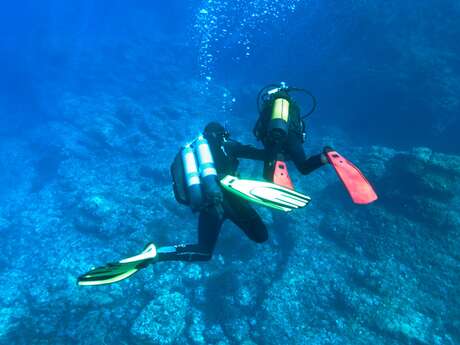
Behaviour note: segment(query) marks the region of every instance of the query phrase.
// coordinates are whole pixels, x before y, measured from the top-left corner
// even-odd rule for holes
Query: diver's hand
[[[327,153],[328,153],[335,150],[333,148],[329,146],[325,146],[321,155],[321,161],[324,165],[325,164],[329,163],[329,158],[328,160]]]

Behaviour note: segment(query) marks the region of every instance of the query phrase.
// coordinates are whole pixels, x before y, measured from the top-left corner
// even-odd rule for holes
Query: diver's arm
[[[305,160],[300,162],[294,162],[297,168],[301,173],[301,174],[306,175],[321,167],[328,162],[327,161],[327,157],[325,162],[324,156],[323,153],[312,156]]]
[[[267,151],[263,149],[259,149],[251,145],[245,145],[233,140],[225,142],[225,149],[228,154],[236,158],[242,158],[261,161],[265,161],[269,159],[269,156]]]

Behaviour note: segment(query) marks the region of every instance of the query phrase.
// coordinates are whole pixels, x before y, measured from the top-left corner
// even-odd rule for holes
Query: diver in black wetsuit
[[[181,245],[161,247],[157,248],[157,257],[159,261],[170,260],[193,261],[205,261],[211,259],[214,248],[218,238],[221,226],[226,219],[230,220],[236,225],[252,240],[258,243],[265,242],[268,238],[267,228],[258,214],[247,201],[235,195],[223,190],[223,199],[219,202],[208,206],[200,211],[198,225],[198,244]],[[235,175],[239,164],[238,158],[243,158],[268,162],[272,158],[272,154],[269,150],[258,149],[250,145],[244,145],[234,140],[229,139],[229,134],[221,124],[212,121],[205,128],[203,135],[208,140],[219,178],[229,175]],[[320,155],[307,159],[301,144],[288,147],[297,166],[302,173],[306,174],[323,165]]]
[[[328,163],[325,153],[332,148],[325,146],[323,152],[308,158],[304,150],[303,145],[305,138],[305,124],[304,119],[312,113],[316,106],[316,100],[308,91],[301,89],[288,87],[284,82],[278,86],[274,85],[270,85],[262,89],[258,97],[258,108],[260,115],[254,128],[253,132],[257,139],[261,141],[268,154],[269,158],[265,161],[264,170],[264,177],[268,180],[272,181],[276,161],[285,161],[292,160],[300,173],[306,175]],[[298,91],[305,92],[312,97],[314,104],[311,111],[306,116],[301,116],[299,107],[289,93],[291,91]]]
[[[157,248],[157,257],[158,261],[170,260],[193,261],[205,261],[211,258],[223,222],[228,219],[240,228],[250,239],[258,243],[265,242],[268,238],[267,228],[260,217],[247,201],[223,190],[223,198],[201,210],[199,214],[198,227],[198,244],[181,245],[161,247]],[[208,141],[214,159],[215,167],[220,178],[229,175],[235,175],[239,164],[238,158],[244,158],[253,160],[266,161],[268,156],[266,151],[249,145],[244,145],[234,140],[229,139],[229,134],[221,124],[212,121],[205,128],[203,135]]]

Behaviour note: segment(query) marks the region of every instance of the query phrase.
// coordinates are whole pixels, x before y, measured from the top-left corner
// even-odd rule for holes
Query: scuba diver
[[[268,153],[269,159],[265,161],[264,168],[264,178],[270,181],[274,181],[292,188],[292,184],[289,177],[284,161],[291,160],[301,174],[306,175],[328,163],[327,152],[332,151],[331,147],[324,147],[323,152],[308,158],[304,150],[303,146],[306,136],[306,132],[305,119],[315,111],[317,102],[314,96],[307,90],[288,86],[282,81],[280,85],[272,84],[266,86],[259,91],[257,98],[257,105],[259,116],[254,128],[253,132],[257,140],[261,141]],[[308,113],[302,116],[299,106],[291,95],[292,92],[304,93],[312,98],[312,107]]]
[[[203,133],[191,144],[185,145],[176,156],[171,166],[174,194],[177,201],[191,207],[192,211],[199,212],[198,221],[198,242],[194,244],[184,244],[172,246],[157,247],[152,243],[148,244],[141,254],[96,268],[78,278],[78,285],[98,285],[114,283],[126,278],[152,263],[160,261],[206,261],[211,259],[223,222],[228,219],[241,229],[253,242],[262,243],[268,239],[267,228],[258,214],[249,203],[254,202],[275,209],[287,212],[307,205],[311,198],[292,190],[263,181],[246,180],[235,177],[240,158],[262,161],[266,161],[269,157],[266,150],[243,144],[231,139],[228,131],[216,121],[206,125]]]
[[[324,147],[322,153],[307,158],[303,146],[306,136],[304,120],[316,110],[317,101],[311,92],[301,88],[288,86],[284,81],[278,85],[272,84],[263,87],[259,92],[257,98],[257,107],[260,115],[253,130],[254,135],[263,145],[267,152],[269,159],[264,162],[264,178],[277,184],[294,190],[294,188],[286,167],[285,160],[292,160],[300,173],[306,175],[328,163],[332,165],[353,201],[358,204],[368,204],[374,202],[378,198],[372,186],[357,167],[329,146]],[[292,92],[303,93],[312,99],[312,107],[308,113],[301,115],[299,107],[291,95]]]

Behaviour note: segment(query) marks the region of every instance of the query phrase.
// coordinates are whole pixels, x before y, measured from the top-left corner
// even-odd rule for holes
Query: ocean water
[[[460,45],[459,2],[423,0],[417,2],[284,0],[207,0],[66,2],[45,0],[3,4],[0,18],[0,344],[89,344],[138,345],[169,344],[319,345],[334,344],[460,344],[460,138]],[[369,205],[355,205],[351,200],[331,166],[325,166],[304,177],[288,162],[289,171],[296,189],[313,198],[306,208],[285,214],[254,205],[269,230],[269,239],[262,244],[251,241],[231,222],[224,223],[212,259],[203,263],[159,262],[118,283],[99,287],[77,286],[77,277],[96,266],[136,254],[150,241],[160,246],[191,243],[197,239],[197,215],[174,200],[169,169],[179,148],[200,133],[207,122],[217,120],[226,125],[235,140],[261,147],[251,132],[257,118],[256,95],[264,85],[283,82],[310,90],[318,100],[317,111],[307,119],[306,154],[318,154],[328,144],[355,163],[373,184],[380,199]],[[240,176],[261,178],[261,162],[241,161]],[[302,109],[310,108],[310,99],[298,98]]]

